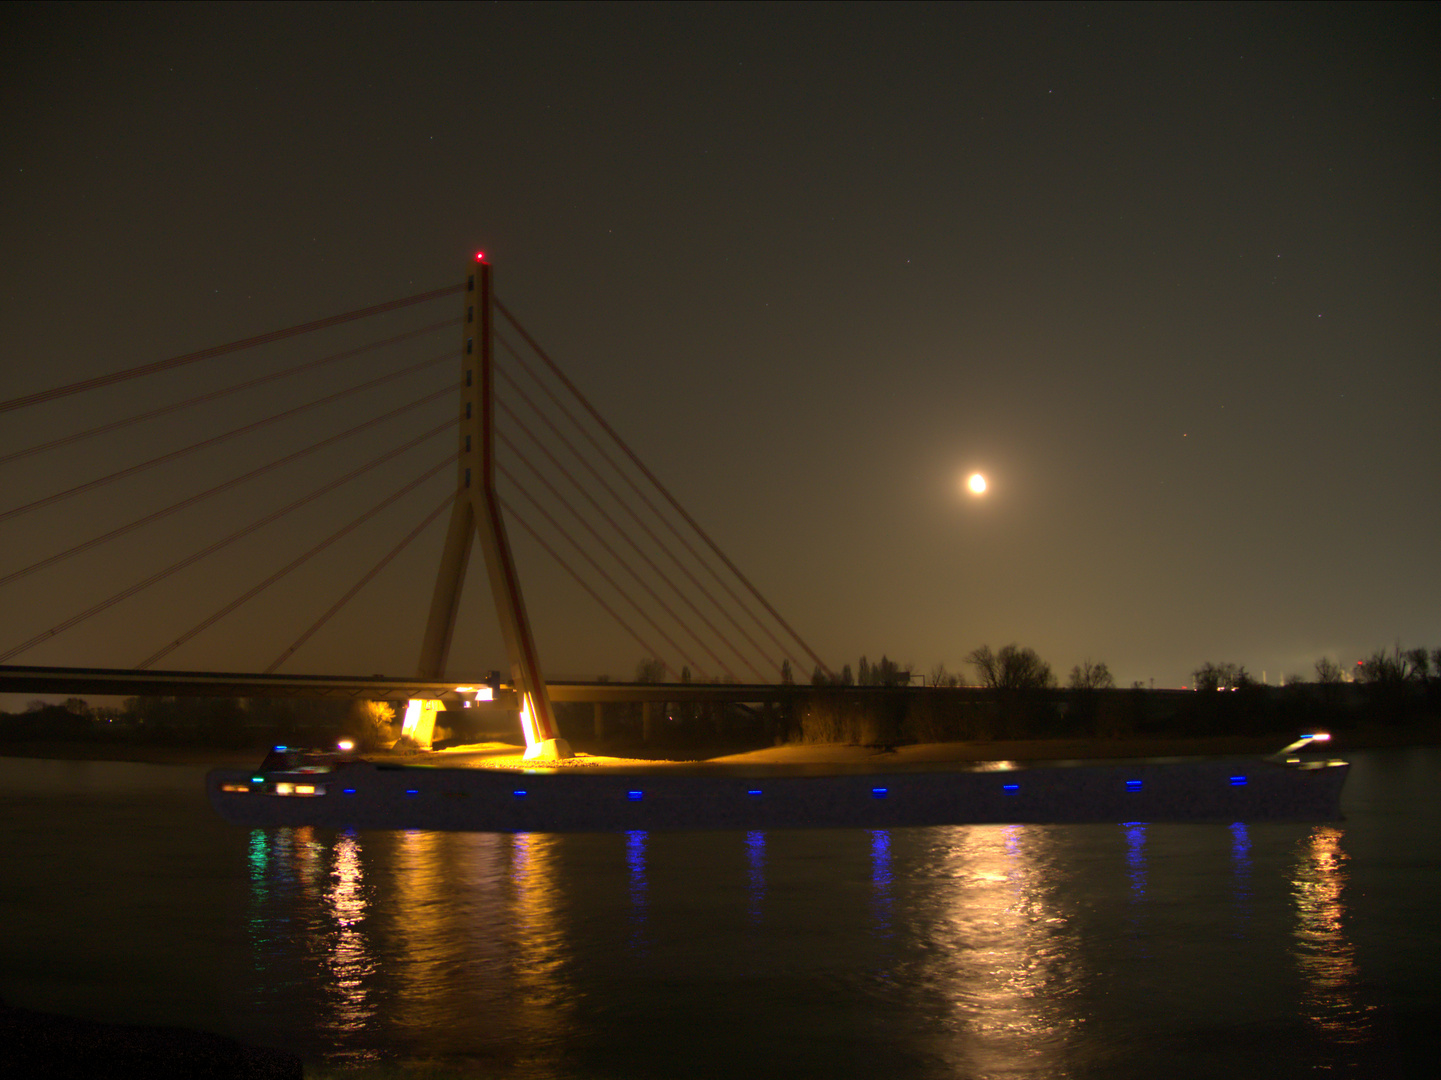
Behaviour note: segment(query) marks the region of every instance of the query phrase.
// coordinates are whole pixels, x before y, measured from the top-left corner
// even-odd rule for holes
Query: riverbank
[[[82,761],[96,761],[168,765],[246,767],[258,764],[265,754],[264,748],[238,750],[212,747],[150,746],[139,744],[96,743],[59,741],[14,741],[0,744],[0,757]]]

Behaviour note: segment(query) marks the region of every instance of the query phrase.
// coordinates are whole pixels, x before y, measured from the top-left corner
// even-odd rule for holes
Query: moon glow
[[[983,475],[979,473],[974,473],[967,479],[967,486],[971,492],[976,495],[983,494],[987,488],[987,483]]]

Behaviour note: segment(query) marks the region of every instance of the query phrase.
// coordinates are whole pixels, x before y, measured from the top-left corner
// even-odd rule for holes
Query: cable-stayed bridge
[[[450,659],[471,551],[480,546],[509,671],[478,695],[517,708],[533,755],[565,756],[550,700],[772,700],[787,693],[792,673],[827,672],[825,664],[585,396],[492,289],[490,264],[477,254],[460,283],[0,400],[0,598],[10,593],[0,650],[0,692],[342,696],[419,702],[477,696],[482,672],[453,672]],[[421,642],[397,642],[390,670],[413,670],[408,677],[319,675],[304,663],[314,638],[343,623],[351,604],[442,522],[446,530]],[[664,687],[547,682],[511,546],[512,529],[571,584],[573,617],[602,633],[622,633],[663,675]],[[175,670],[175,661],[228,626],[273,638],[273,660],[252,672]],[[313,611],[282,605],[283,617],[254,617],[304,575],[325,585],[305,591]],[[84,667],[98,643],[133,653],[132,667]],[[425,710],[412,707],[407,730],[427,742]],[[64,668],[33,663],[36,653],[78,660]],[[108,551],[107,573],[86,573]]]

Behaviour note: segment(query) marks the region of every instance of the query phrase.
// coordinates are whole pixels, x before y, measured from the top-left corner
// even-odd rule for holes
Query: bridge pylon
[[[441,679],[448,660],[463,584],[473,542],[479,540],[510,666],[511,680],[521,705],[520,721],[528,758],[556,759],[572,757],[569,745],[560,736],[542,673],[494,482],[494,406],[492,268],[479,253],[467,267],[464,306],[457,492],[435,585],[418,668],[420,678]],[[422,722],[412,735],[420,742],[428,742],[434,714],[427,725]]]

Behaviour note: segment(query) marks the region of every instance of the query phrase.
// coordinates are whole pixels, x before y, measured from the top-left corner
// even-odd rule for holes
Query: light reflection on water
[[[1126,851],[1132,904],[1138,904],[1144,902],[1146,895],[1147,875],[1145,845],[1146,841],[1146,823],[1131,822],[1124,826],[1126,838]]]
[[[870,834],[871,840],[871,876],[873,895],[872,907],[875,933],[883,939],[891,936],[892,906],[891,832],[887,830],[872,830]]]
[[[762,831],[752,831],[747,833],[746,842],[746,850],[748,874],[747,889],[748,906],[747,911],[749,920],[753,925],[761,922],[766,888],[765,864],[766,852],[766,834]]]
[[[1251,914],[1251,877],[1252,865],[1250,829],[1245,823],[1237,822],[1230,826],[1231,838],[1231,856],[1233,876],[1233,905],[1237,918],[1235,936],[1242,936]]]
[[[1065,880],[1057,864],[1054,831],[1042,826],[966,826],[938,830],[945,868],[944,892],[938,896],[937,921],[930,929],[936,945],[926,982],[947,1001],[946,1044],[941,1049],[959,1076],[1066,1076],[1067,1050],[1077,1018],[1070,1003],[1080,966],[1077,943],[1056,900]]]
[[[409,830],[395,835],[397,842],[392,855],[392,877],[387,889],[387,906],[392,920],[389,930],[399,960],[392,975],[397,989],[392,1006],[395,1021],[403,1027],[416,1028],[423,1027],[431,1016],[444,1012],[451,989],[447,976],[452,960],[451,942],[446,929],[454,910],[447,882],[439,861],[442,847],[449,838],[445,834],[418,830]]]
[[[562,838],[552,834],[516,834],[511,837],[514,902],[513,934],[514,952],[509,964],[510,990],[504,1006],[520,1030],[536,1050],[551,1049],[567,1033],[573,996],[567,984],[566,973],[570,950],[562,915],[563,897],[558,865]]]
[[[645,974],[682,932],[703,941],[720,909],[680,929],[655,889],[686,844],[654,846],[644,831],[613,838],[430,833],[322,834],[304,828],[249,833],[246,848],[250,950],[259,998],[275,1006],[316,985],[315,1027],[332,1067],[381,1071],[396,1046],[409,1061],[466,1061],[481,1041],[509,1075],[565,1075],[565,1061],[598,1021],[585,1013],[587,964],[638,964],[606,993],[657,993],[656,1009],[671,1004]],[[735,917],[748,927],[745,949],[770,950],[800,925],[835,936],[862,931],[882,950],[875,973],[894,1007],[914,1014],[914,1041],[928,1043],[942,1074],[984,1078],[1081,1076],[1087,1034],[1105,1028],[1107,1004],[1096,988],[1115,980],[1076,924],[1077,836],[1113,873],[1111,925],[1144,950],[1111,951],[1110,960],[1138,972],[1185,961],[1185,951],[1138,934],[1138,926],[1154,932],[1160,911],[1178,910],[1177,857],[1193,875],[1198,850],[1210,849],[1224,915],[1211,924],[1231,941],[1248,936],[1258,901],[1253,832],[1243,823],[1216,829],[1225,842],[1194,843],[1199,833],[1162,833],[1133,822],[1084,834],[1056,826],[975,826],[837,834],[826,842],[827,859],[863,857],[868,898],[863,910],[812,908],[797,925],[790,898],[769,879],[774,852],[764,832],[691,837],[701,851],[734,851],[744,900]],[[1293,1015],[1338,1050],[1317,1060],[1332,1064],[1374,1036],[1371,1012],[1358,998],[1359,964],[1346,928],[1347,856],[1340,827],[1309,829],[1286,867],[1293,924],[1291,951],[1304,988]],[[576,911],[608,876],[617,891],[615,951],[606,952],[605,919]],[[741,964],[749,977],[776,978],[762,954]],[[717,954],[698,952],[724,979],[738,957]],[[596,861],[579,870],[566,853],[579,851]],[[1204,970],[1185,975],[1205,994]]]
[[[1348,878],[1342,828],[1328,825],[1315,827],[1299,847],[1292,889],[1297,914],[1294,954],[1304,982],[1302,1011],[1317,1031],[1341,1049],[1367,1042],[1371,1034],[1371,1010],[1359,998],[1359,977],[1354,946],[1346,931],[1347,915],[1345,893]]]
[[[626,862],[627,866],[630,904],[630,948],[634,951],[644,951],[646,946],[645,929],[647,909],[646,843],[648,834],[643,831],[631,831],[626,833]]]
[[[328,986],[329,1005],[327,1020],[339,1039],[362,1032],[375,1013],[369,981],[374,969],[362,925],[367,910],[360,842],[352,832],[336,837],[334,859],[326,901],[333,922],[332,937],[327,956],[330,980]]]

